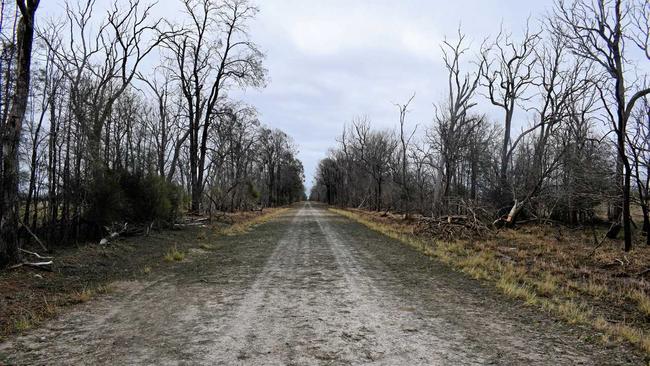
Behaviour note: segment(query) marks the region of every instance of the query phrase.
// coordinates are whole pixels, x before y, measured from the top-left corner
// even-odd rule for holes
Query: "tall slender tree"
[[[20,11],[20,19],[17,29],[17,40],[16,44],[17,54],[17,79],[10,112],[6,123],[3,127],[2,136],[2,171],[0,205],[0,266],[17,258],[19,217],[18,206],[18,174],[19,164],[18,153],[21,136],[23,120],[26,112],[29,93],[31,74],[31,65],[35,15],[39,4],[39,0],[18,0],[17,5]]]

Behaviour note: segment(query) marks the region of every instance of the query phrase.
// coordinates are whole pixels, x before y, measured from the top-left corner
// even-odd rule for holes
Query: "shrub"
[[[84,217],[90,222],[101,227],[109,225],[114,222],[146,223],[155,222],[169,223],[174,221],[178,215],[179,207],[181,203],[182,193],[179,187],[154,174],[141,174],[124,171],[113,171],[109,170],[92,182],[88,191],[88,200],[89,204]]]

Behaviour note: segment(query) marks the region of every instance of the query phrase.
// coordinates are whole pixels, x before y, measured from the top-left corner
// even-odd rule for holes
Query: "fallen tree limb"
[[[53,265],[53,261],[49,261],[45,262],[24,262],[23,265],[29,267],[50,272],[52,272],[52,270],[51,266]]]
[[[99,245],[105,245],[116,238],[127,230],[128,224],[129,223],[124,223],[122,230],[118,231],[110,232],[110,228],[106,228],[109,233],[110,234],[106,237],[101,239],[99,243]]]
[[[596,233],[594,228],[594,230],[593,236],[594,234],[595,245],[593,249],[590,252],[584,259],[591,258],[602,245],[604,243],[605,239],[609,238],[609,234],[612,229],[613,228],[618,224],[616,223],[612,223],[612,224],[608,230],[602,238],[598,241],[596,238]]]
[[[35,252],[33,252],[20,248],[18,250],[24,253],[29,254],[34,256],[38,259],[43,259],[45,260],[50,259],[54,259],[54,257],[48,256],[42,256],[39,254]]]
[[[44,251],[48,251],[47,247],[43,244],[43,242],[32,232],[28,226],[23,224],[22,221],[19,221],[19,223],[36,241],[41,247]]]
[[[53,271],[51,267],[53,265],[53,261],[48,261],[44,262],[23,262],[7,267],[10,269],[16,269],[24,266],[46,271],[51,272]]]

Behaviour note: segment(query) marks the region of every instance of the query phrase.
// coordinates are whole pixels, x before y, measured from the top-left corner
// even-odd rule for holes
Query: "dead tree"
[[[372,180],[374,187],[374,205],[376,210],[379,211],[383,208],[383,189],[398,143],[394,135],[388,131],[375,131],[370,128],[370,122],[367,118],[363,117],[353,122],[353,143],[351,147],[361,169],[369,174]]]
[[[504,134],[501,147],[499,174],[499,199],[501,204],[511,201],[508,171],[512,155],[516,147],[512,142],[512,125],[514,113],[519,103],[527,99],[526,91],[535,81],[533,70],[537,61],[534,51],[540,40],[540,33],[531,31],[528,24],[520,42],[512,40],[512,35],[501,30],[492,44],[484,47],[481,52],[484,67],[481,70],[481,83],[487,90],[487,96],[492,104],[502,109],[504,114],[503,127]]]
[[[448,95],[444,103],[436,107],[436,113],[434,119],[435,125],[429,136],[430,143],[439,151],[440,163],[441,187],[439,191],[438,204],[446,205],[442,200],[450,197],[452,183],[455,179],[459,163],[469,146],[471,137],[484,121],[480,116],[471,115],[470,110],[477,104],[472,100],[477,89],[484,61],[480,62],[476,71],[465,73],[461,70],[461,63],[463,55],[468,51],[465,35],[458,29],[458,38],[455,42],[445,39],[441,48],[443,55],[443,59],[447,73]]]
[[[577,0],[569,4],[562,0],[556,2],[553,18],[549,19],[554,32],[565,39],[567,46],[576,56],[593,62],[605,72],[601,80],[593,80],[602,101],[602,106],[615,134],[619,162],[618,171],[622,177],[621,188],[622,213],[621,215],[625,238],[624,250],[629,251],[632,246],[632,238],[630,208],[632,171],[626,148],[627,124],[636,102],[650,93],[650,87],[629,81],[625,70],[629,60],[624,53],[626,41],[630,40],[641,47],[650,61],[650,54],[647,39],[643,31],[637,32],[632,24],[635,7],[644,9],[647,16],[647,5],[642,1],[606,0]]]
[[[519,172],[524,183],[520,193],[515,192],[516,187],[512,187],[515,203],[509,212],[505,220],[508,225],[513,225],[522,209],[536,196],[543,187],[545,182],[560,165],[564,149],[561,143],[553,144],[553,140],[558,137],[560,129],[574,117],[575,107],[592,89],[586,80],[591,76],[589,65],[582,60],[568,60],[568,54],[563,39],[552,34],[548,41],[538,45],[534,51],[537,62],[533,72],[534,84],[537,88],[537,95],[540,102],[538,106],[533,106],[529,110],[533,112],[535,117],[533,124],[517,137],[512,144],[515,148],[526,136],[531,135],[533,152],[532,163],[529,168]]]
[[[400,156],[401,170],[400,175],[401,197],[402,209],[404,212],[405,218],[408,218],[410,211],[411,192],[409,179],[408,164],[408,156],[409,146],[417,129],[417,124],[410,133],[405,132],[406,117],[409,111],[408,110],[409,106],[415,97],[415,92],[405,104],[394,104],[398,107],[399,113],[399,121],[400,129],[399,136],[401,147]]]

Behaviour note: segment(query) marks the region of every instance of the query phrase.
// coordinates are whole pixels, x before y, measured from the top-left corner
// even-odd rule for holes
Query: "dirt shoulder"
[[[598,247],[593,246],[593,232],[554,226],[525,226],[515,230],[504,230],[479,238],[452,241],[438,240],[427,235],[417,234],[417,219],[404,220],[403,216],[379,213],[353,209],[330,209],[335,212],[353,219],[374,230],[406,243],[421,253],[433,257],[458,271],[495,289],[503,296],[514,299],[531,309],[577,327],[588,329],[584,336],[598,342],[605,347],[615,347],[619,344],[632,346],[648,360],[650,355],[650,284],[647,279],[650,262],[650,248],[639,246],[632,252],[626,254],[621,251],[619,241],[606,242]]]
[[[97,296],[105,295],[113,291],[115,281],[146,280],[167,273],[189,259],[188,253],[213,250],[215,238],[244,232],[250,227],[267,221],[283,213],[287,209],[266,209],[262,212],[248,212],[229,214],[224,223],[153,232],[149,235],[120,239],[103,246],[93,243],[61,249],[54,253],[54,265],[51,272],[24,267],[0,272],[0,342],[13,334],[18,334],[39,326],[44,321],[54,317],[67,308],[74,305],[84,303]]]

